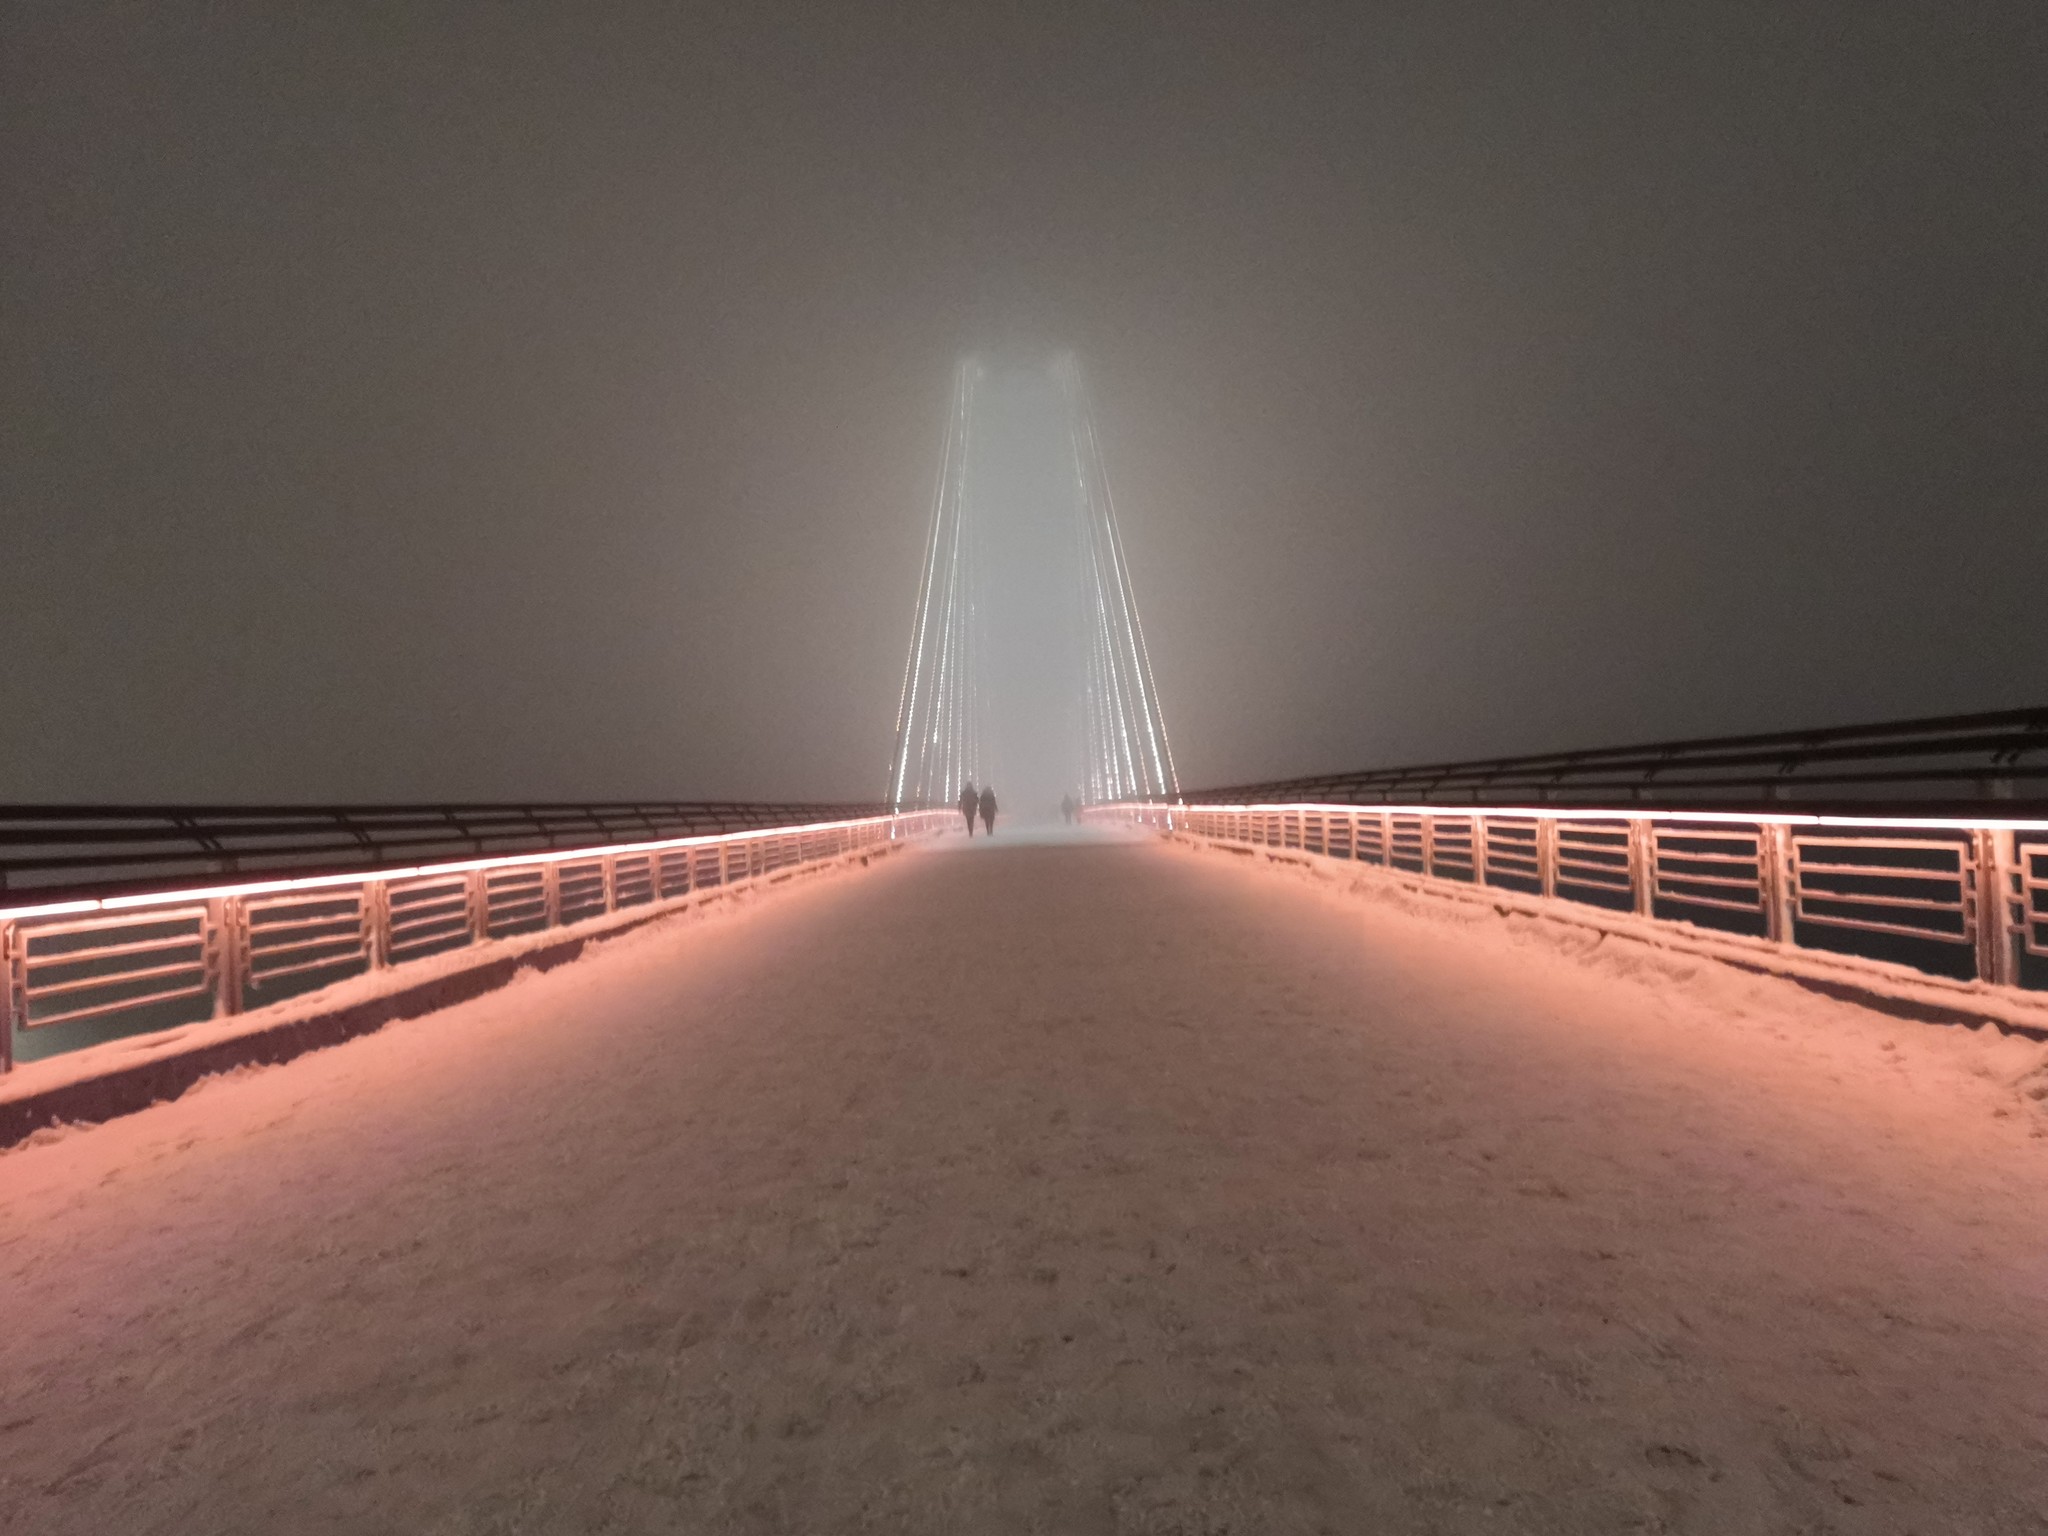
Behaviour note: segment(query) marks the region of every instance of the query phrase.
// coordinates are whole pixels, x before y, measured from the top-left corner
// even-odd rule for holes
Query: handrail
[[[2048,706],[1820,729],[1674,741],[1310,776],[1187,791],[1184,801],[1232,803],[1308,800],[1349,804],[1412,803],[1499,805],[1523,801],[1691,806],[1722,809],[1831,802],[1870,811],[1882,805],[1925,812],[1934,804],[1981,807],[1985,801],[2048,799]]]
[[[1775,810],[1619,805],[1452,805],[1428,802],[1364,805],[1294,796],[1193,796],[1170,805],[1135,801],[1087,808],[1088,819],[1128,823],[1233,846],[1376,865],[1391,876],[1450,882],[1702,929],[1724,939],[1880,961],[1999,988],[2048,991],[2048,817],[2016,813],[2013,801],[1981,800],[1969,815],[1873,813],[1867,804],[1846,815],[1780,806]]]
[[[745,882],[938,834],[956,824],[954,811],[724,803],[576,807],[75,808],[0,811],[0,824],[16,834],[14,865],[40,874],[180,859],[211,863],[205,877],[167,884],[108,878],[86,888],[42,885],[0,896],[0,1074],[12,1069],[18,1043],[30,1041],[37,1055],[80,1049],[110,1037],[228,1016],[367,972],[621,914],[630,919]],[[77,854],[50,854],[47,835],[69,829],[119,846]],[[336,831],[347,833],[356,858],[338,870],[308,865],[336,850]],[[463,816],[457,847],[447,850],[450,812]],[[287,838],[282,845],[252,841],[265,835]],[[597,825],[612,835],[593,843]]]
[[[891,807],[867,803],[624,802],[365,805],[0,805],[0,894],[52,899],[142,891],[203,877],[325,873],[441,857],[517,854],[654,839],[707,835],[888,815]]]

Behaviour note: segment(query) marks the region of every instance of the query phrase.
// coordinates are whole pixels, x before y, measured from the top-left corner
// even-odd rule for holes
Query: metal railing
[[[0,806],[0,906],[29,892],[51,899],[188,883],[194,878],[351,870],[372,866],[644,842],[887,815],[894,807],[871,803],[612,802],[602,803],[280,806]]]
[[[1769,808],[1786,802],[1853,808],[1908,800],[1920,811],[1996,800],[2034,801],[2048,815],[2048,707],[1803,731],[1680,741],[1305,777],[1188,792],[1187,801],[1226,804],[1276,803],[1517,805],[1525,803],[1640,804],[1707,809]]]
[[[645,807],[470,807],[319,810],[16,810],[0,812],[0,825],[15,832],[4,867],[46,881],[0,898],[0,1072],[13,1069],[17,1039],[55,1040],[34,1032],[99,1022],[122,1034],[230,1015],[351,976],[638,907],[653,908],[703,892],[949,828],[952,810],[826,814],[841,807],[728,805]],[[132,874],[195,858],[211,864],[212,883],[165,890]],[[355,839],[357,868],[333,869],[337,832]],[[654,834],[592,845],[588,831],[597,826]],[[31,843],[49,830],[89,830],[100,842],[64,837]],[[446,849],[452,829],[466,858],[420,858]],[[718,830],[659,835],[694,819]],[[517,852],[487,851],[492,841],[528,844]]]
[[[1234,803],[1192,798],[1186,804],[1134,803],[1088,808],[1086,816],[1181,831],[1226,844],[1292,850],[1442,880],[1585,904],[1786,945],[1902,963],[1936,975],[2030,989],[2048,988],[2048,817],[1881,815],[1531,806],[1478,810],[1418,804],[1369,808],[1329,803]]]

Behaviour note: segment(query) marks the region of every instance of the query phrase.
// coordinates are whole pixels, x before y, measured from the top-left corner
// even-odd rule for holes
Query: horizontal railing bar
[[[396,916],[444,909],[452,905],[462,905],[467,899],[467,882],[459,878],[424,890],[389,889],[391,913]]]
[[[271,893],[251,898],[250,909],[253,914],[350,902],[357,899],[356,893],[344,889],[334,890],[314,890],[299,892],[287,891]]]
[[[287,966],[267,967],[251,971],[250,983],[257,985],[289,977],[367,961],[367,951],[359,945],[354,949],[341,951],[329,956],[307,960]]]
[[[278,964],[294,956],[320,951],[366,953],[368,946],[364,934],[349,935],[330,935],[252,952],[250,962],[252,974],[266,975],[278,973]]]
[[[1750,915],[1760,914],[1765,910],[1761,901],[1747,903],[1705,896],[1693,896],[1680,893],[1660,893],[1659,900],[1678,905],[1728,911]]]
[[[207,969],[204,958],[176,964],[129,970],[59,982],[37,984],[31,983],[25,991],[31,1005],[38,1000],[154,980],[170,976],[194,974],[204,976]]]
[[[1963,866],[1959,864],[1942,867],[1917,868],[1908,866],[1865,864],[1841,864],[1823,863],[1802,859],[1797,861],[1801,878],[1820,876],[1907,881],[1938,881],[1955,882],[1962,878]]]
[[[167,906],[152,906],[140,912],[122,912],[98,916],[66,916],[50,920],[32,920],[21,927],[20,932],[24,940],[31,943],[45,938],[70,936],[116,928],[146,926],[162,926],[181,923],[203,924],[207,916],[206,908],[197,905]]]
[[[181,935],[171,935],[155,939],[131,941],[123,944],[82,948],[74,950],[41,953],[29,952],[23,956],[24,967],[31,974],[59,966],[72,965],[201,946],[206,941],[203,932]]]
[[[465,926],[467,921],[467,908],[445,909],[391,918],[390,931],[396,935],[407,935],[448,925]]]
[[[1798,894],[1800,902],[1815,901],[1843,905],[1876,907],[1888,910],[1919,910],[1952,913],[1965,911],[1965,904],[1962,900],[1944,901],[1920,898],[1883,896],[1821,890],[1802,890]]]
[[[118,999],[56,1014],[25,1018],[20,1027],[31,1030],[79,1022],[186,998],[206,995],[211,989],[211,980],[203,977],[194,985],[135,997]]]
[[[1923,752],[1951,749],[1951,744],[1990,740],[2024,750],[2048,750],[2048,706],[1817,729],[1702,738],[1687,738],[1606,748],[1582,749],[1499,758],[1461,760],[1381,770],[1384,774],[1420,777],[1643,761],[1667,764],[1695,759],[1704,754],[1762,752],[1777,758],[1830,751],[1916,748]],[[1293,782],[1308,782],[1344,776],[1331,774],[1303,776]]]
[[[363,913],[359,910],[284,923],[250,924],[248,930],[251,946],[260,951],[280,947],[276,941],[281,937],[299,933],[325,931],[345,928],[353,930],[360,929],[363,921]]]
[[[1797,920],[1801,923],[1833,927],[1853,931],[1878,933],[1964,946],[1973,942],[1973,936],[1966,932],[1958,933],[1901,924],[1890,924],[1843,916],[1800,910]]]

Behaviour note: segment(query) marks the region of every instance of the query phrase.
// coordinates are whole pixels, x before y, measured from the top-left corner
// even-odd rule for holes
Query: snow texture
[[[2044,1532],[2048,1521],[2048,1066],[2041,1046],[1984,1032],[1902,1024],[1757,976],[1552,924],[1383,892],[1374,899],[1181,844],[1108,840],[1026,843],[944,843],[621,938],[580,963],[290,1064],[211,1080],[177,1101],[101,1127],[52,1132],[0,1158],[0,1532],[584,1532]]]

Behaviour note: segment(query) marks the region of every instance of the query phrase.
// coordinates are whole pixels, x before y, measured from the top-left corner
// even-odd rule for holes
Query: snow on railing
[[[398,868],[218,879],[196,888],[34,901],[0,907],[0,1071],[12,1070],[18,1042],[34,1039],[38,1056],[98,1043],[106,1037],[230,1015],[356,975],[639,907],[654,909],[697,893],[944,830],[957,816],[951,809],[865,816],[715,834],[450,860]],[[60,1027],[96,1022],[103,1027],[85,1033]]]
[[[1439,805],[1152,803],[1090,806],[1088,819],[1152,826],[1227,844],[1297,851],[1423,877],[1572,902],[1799,947],[1906,964],[1931,974],[2032,990],[2048,989],[2048,820],[1976,815],[1959,817],[1536,807],[1449,808]]]

